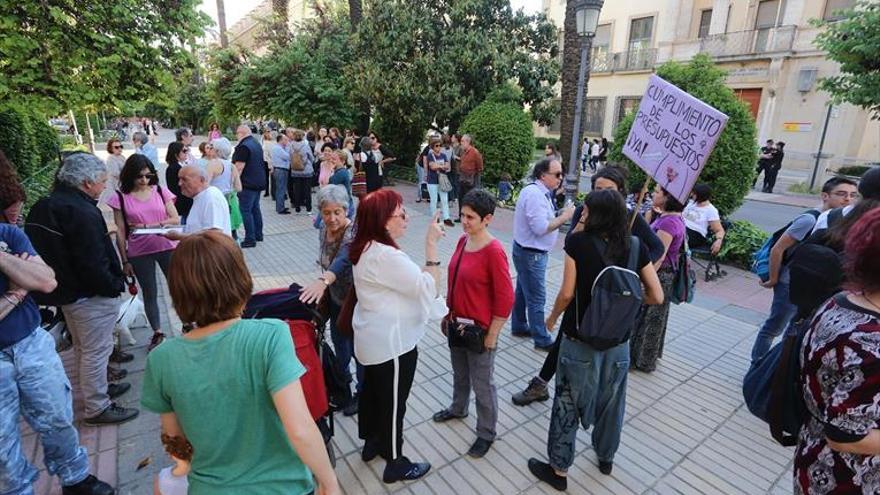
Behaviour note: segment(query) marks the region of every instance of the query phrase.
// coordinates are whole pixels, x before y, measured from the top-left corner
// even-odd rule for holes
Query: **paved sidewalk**
[[[728,268],[729,276],[707,285],[700,280],[696,303],[672,308],[664,355],[655,373],[630,372],[625,425],[612,476],[599,474],[587,431],[578,433],[578,457],[570,472],[569,493],[713,493],[791,493],[791,451],[774,444],[765,425],[750,415],[742,401],[740,387],[757,324],[769,308],[769,292],[762,290],[748,273]],[[420,357],[406,420],[404,453],[414,459],[426,459],[433,464],[432,472],[417,482],[386,485],[381,482],[383,461],[361,462],[356,420],[337,415],[334,443],[338,458],[337,473],[346,494],[403,493],[470,494],[556,493],[548,486],[539,483],[527,472],[526,459],[531,456],[546,459],[546,443],[551,401],[520,408],[512,405],[509,398],[537,373],[546,355],[532,348],[531,342],[513,338],[506,328],[500,340],[495,377],[499,393],[498,440],[485,458],[476,461],[464,455],[475,437],[475,410],[466,420],[434,425],[431,415],[450,404],[452,387],[448,350],[439,330],[430,330],[419,347]],[[158,416],[143,411],[137,419],[122,426],[80,430],[101,476],[116,483],[121,494],[151,494],[152,476],[170,462],[160,446]],[[257,290],[308,282],[316,276],[317,235],[306,215],[276,216],[267,198],[263,200],[266,241],[244,252]],[[428,206],[414,203],[415,188],[399,184],[411,222],[401,246],[418,262],[424,261],[424,234],[428,219]],[[133,332],[140,343],[133,350],[137,359],[127,366],[133,390],[121,398],[123,405],[136,405],[140,394],[148,330],[140,327]],[[551,305],[562,278],[561,250],[555,249],[548,266],[547,305]],[[511,243],[512,211],[499,209],[492,230],[509,251]],[[163,284],[161,304],[164,329],[179,328]],[[440,242],[440,260],[448,260],[461,232],[457,226]],[[37,493],[61,493],[56,486],[51,488],[43,471]],[[38,460],[41,455],[32,434],[25,443]],[[146,459],[150,463],[141,469],[137,466]]]

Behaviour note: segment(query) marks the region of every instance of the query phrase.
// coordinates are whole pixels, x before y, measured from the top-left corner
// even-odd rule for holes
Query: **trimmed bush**
[[[60,141],[56,130],[49,125],[46,118],[32,111],[13,105],[0,107],[0,147],[15,168],[27,195],[27,208],[48,192],[59,164],[59,153]]]
[[[535,137],[535,148],[543,152],[546,148],[547,144],[552,143],[556,144],[558,147],[558,139],[554,138],[544,137]]]
[[[535,149],[535,141],[532,131],[532,122],[529,116],[520,105],[487,100],[476,107],[465,118],[460,130],[461,134],[470,134],[474,140],[474,145],[482,154],[484,162],[483,184],[496,184],[503,173],[508,173],[515,180],[524,176],[527,171]]]
[[[688,63],[667,62],[657,69],[657,75],[711,106],[728,115],[729,119],[697,182],[708,183],[712,188],[712,202],[722,215],[728,215],[739,207],[748,193],[755,174],[758,151],[756,140],[756,127],[747,106],[736,97],[731,89],[724,85],[726,72],[715,67],[710,57],[700,53]],[[635,118],[634,113],[625,118],[614,131],[614,139],[609,154],[610,161],[624,164],[630,169],[629,181],[631,186],[643,184],[647,175],[623,154],[622,149]]]
[[[854,166],[848,166],[840,167],[836,172],[837,174],[849,176],[860,177],[865,173],[872,167],[867,165],[858,165]]]
[[[737,220],[733,221],[725,236],[722,247],[718,255],[720,260],[726,263],[738,266],[746,269],[750,269],[753,255],[763,244],[770,235],[748,221]]]

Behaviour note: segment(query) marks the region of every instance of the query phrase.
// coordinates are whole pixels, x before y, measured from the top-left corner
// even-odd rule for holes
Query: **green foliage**
[[[142,99],[156,92],[160,93],[172,75],[193,62],[184,44],[201,35],[211,19],[198,10],[199,0],[158,1],[116,0],[112,2],[93,0],[57,0],[49,2],[4,2],[0,12],[0,77],[0,101],[21,101],[46,113],[57,113],[66,108],[111,108],[120,106],[126,101]]]
[[[54,178],[54,173],[58,165],[60,143],[57,132],[48,123],[45,117],[32,110],[14,105],[4,105],[0,110],[0,148],[14,167],[27,194],[27,207],[46,193]]]
[[[483,154],[485,170],[482,177],[489,184],[497,183],[502,173],[508,173],[515,180],[526,173],[535,146],[530,116],[514,103],[499,103],[488,101],[476,107],[465,119],[460,132],[470,134],[474,139],[474,145]]]
[[[811,190],[809,186],[806,182],[799,182],[790,185],[787,190],[790,192],[798,194],[817,194],[821,192],[821,186],[815,187]]]
[[[872,168],[871,166],[863,165],[856,165],[854,166],[846,166],[838,168],[836,172],[837,174],[850,176],[861,177],[866,172]]]
[[[535,145],[536,149],[543,152],[548,144],[552,143],[558,145],[558,140],[554,138],[544,137],[535,137]]]
[[[731,227],[727,230],[722,247],[718,255],[720,260],[726,263],[736,265],[748,269],[751,265],[753,255],[762,246],[770,235],[750,222],[740,220],[732,221]]]
[[[757,159],[756,128],[749,110],[724,83],[725,72],[715,67],[710,57],[701,53],[687,63],[667,62],[656,70],[658,75],[686,92],[729,116],[729,120],[706,164],[698,181],[712,185],[712,202],[723,216],[731,213],[741,205],[750,188]],[[630,170],[629,185],[643,184],[646,174],[622,154],[622,149],[634,121],[635,114],[631,114],[622,120],[615,130],[609,158],[613,162],[624,163]]]
[[[859,0],[853,9],[842,14],[842,19],[833,22],[827,21],[813,21],[814,26],[826,28],[817,35],[814,41],[815,45],[826,52],[828,58],[840,64],[840,74],[821,79],[819,87],[831,94],[836,103],[847,102],[873,112],[873,118],[880,118],[880,63],[878,57],[880,50],[880,4],[872,0]]]

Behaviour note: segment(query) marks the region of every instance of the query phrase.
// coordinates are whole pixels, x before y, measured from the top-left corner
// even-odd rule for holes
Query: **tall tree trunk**
[[[225,12],[225,5],[224,0],[216,0],[220,42],[222,48],[228,48],[228,43],[227,30]]]
[[[273,13],[276,17],[277,27],[280,33],[286,33],[289,31],[288,26],[289,15],[288,8],[288,0],[272,0],[272,9]]]
[[[563,170],[568,171],[571,150],[572,136],[576,106],[581,44],[580,37],[577,32],[576,19],[575,1],[567,0],[566,5],[564,28],[561,98],[559,151],[563,161]],[[582,144],[583,131],[585,122],[582,115],[580,136],[578,136],[578,146]],[[588,66],[586,76],[589,77],[590,62],[589,57],[587,61]],[[590,45],[591,39],[586,42]],[[588,44],[588,54],[590,49]],[[584,94],[586,96],[586,86]]]

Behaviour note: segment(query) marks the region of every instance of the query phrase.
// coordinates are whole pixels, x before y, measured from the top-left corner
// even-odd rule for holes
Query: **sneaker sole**
[[[83,420],[83,423],[90,426],[102,426],[117,425],[125,423],[131,421],[139,416],[139,412],[134,415],[128,418],[122,420],[109,422],[94,422],[88,419]]]
[[[549,395],[529,400],[524,402],[520,401],[515,400],[517,399],[512,399],[513,404],[519,406],[525,406],[530,404],[534,402],[541,402],[545,401],[549,399]]]

